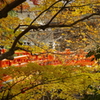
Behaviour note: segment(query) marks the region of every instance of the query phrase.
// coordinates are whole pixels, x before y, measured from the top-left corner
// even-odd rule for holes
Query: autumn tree
[[[1,78],[8,75],[13,79],[12,82],[4,84],[5,85],[1,87],[0,95],[0,99],[3,100],[10,100],[8,99],[16,100],[20,99],[36,100],[44,98],[42,97],[47,97],[54,100],[60,99],[64,100],[68,99],[69,100],[74,100],[78,98],[90,100],[93,98],[95,100],[94,97],[95,95],[96,100],[99,95],[100,90],[99,89],[99,81],[100,73],[94,70],[87,67],[65,66],[40,66],[35,64],[29,63],[27,66],[19,68],[20,67],[10,67],[7,69],[0,69],[1,71],[0,77],[1,79],[1,83],[5,80]],[[0,32],[4,32],[0,34],[3,38],[0,42],[4,43],[3,39],[7,39],[7,35],[8,35],[9,39],[11,34],[13,38],[9,46],[11,48],[5,53],[0,55],[0,60],[2,60],[11,56],[14,54],[15,50],[18,50],[20,46],[19,45],[21,42],[21,38],[24,36],[31,30],[32,30],[34,34],[36,31],[40,31],[40,33],[45,32],[42,35],[48,34],[48,31],[46,34],[45,30],[50,29],[55,32],[58,27],[62,33],[60,33],[61,37],[61,42],[66,42],[70,44],[82,43],[84,43],[80,41],[84,41],[90,43],[88,39],[95,41],[94,38],[92,39],[92,36],[97,36],[93,34],[95,33],[99,33],[99,31],[94,25],[98,22],[99,24],[99,20],[100,19],[96,19],[99,15],[100,15],[99,9],[98,11],[96,5],[99,5],[99,0],[74,0],[76,1],[70,0],[60,0],[56,1],[56,0],[51,1],[47,0],[43,1],[42,4],[37,7],[40,11],[36,18],[31,21],[30,24],[24,23],[23,25],[18,23],[18,27],[14,27],[15,23],[14,24],[9,22],[9,26],[7,26],[4,22],[6,23],[6,18],[8,19],[7,20],[11,20],[9,14],[7,18],[8,12],[12,10],[12,9],[25,1],[26,0],[10,0],[12,1],[8,4],[6,0],[5,4],[1,10],[0,13],[1,22],[2,24]],[[37,20],[41,20],[38,18],[43,18],[44,22],[41,26],[41,24],[36,24],[35,21]],[[26,27],[23,31],[19,29],[23,28],[21,27]],[[57,31],[55,34],[56,39],[58,38],[57,35]],[[91,22],[95,19],[96,23]],[[43,35],[39,37],[43,38]],[[47,16],[47,15],[51,15],[52,16]],[[96,37],[95,37],[96,40],[98,38]],[[6,17],[5,19],[2,18]],[[14,21],[16,22],[15,18]],[[95,18],[93,19],[90,18]],[[92,34],[89,33],[94,33]],[[89,35],[90,37],[87,36]],[[4,74],[6,73],[7,75]]]
[[[8,68],[4,69],[0,68],[1,72],[0,76],[1,80],[0,83],[2,82],[4,83],[2,85],[0,84],[1,87],[0,90],[0,99],[3,100],[28,100],[26,99],[33,100],[55,100],[76,100],[80,99],[85,100],[92,100],[92,98],[94,98],[93,100],[99,100],[100,96],[99,81],[100,81],[99,76],[100,78],[100,73],[96,72],[88,67],[83,66],[85,67],[67,66],[41,66],[36,64],[30,63],[26,66],[28,67],[14,67],[12,66]],[[11,76],[10,81],[3,82],[8,76]],[[46,99],[47,98],[49,99]]]
[[[43,4],[39,6],[42,7],[42,5],[46,4],[46,10],[40,12],[40,13],[30,24],[30,25],[23,25],[25,26],[26,26],[26,29],[17,36],[16,37],[15,41],[13,42],[11,47],[10,47],[9,51],[2,55],[0,57],[1,60],[5,58],[7,58],[7,56],[9,56],[13,55],[15,50],[16,50],[16,46],[21,37],[25,35],[28,31],[32,29],[35,30],[40,30],[38,29],[44,30],[48,28],[58,28],[56,27],[63,29],[65,27],[69,28],[70,31],[70,27],[81,27],[79,26],[83,27],[88,26],[86,23],[86,19],[88,19],[92,17],[93,16],[97,16],[99,15],[99,11],[94,11],[95,5],[99,4],[99,1],[98,0],[94,1],[93,0],[91,4],[90,1],[91,0],[86,1],[88,2],[81,1],[79,2],[78,0],[74,1],[70,0],[66,1],[58,0],[60,1],[53,1],[53,4],[52,1],[48,4],[45,3],[49,1],[42,2]],[[1,13],[3,14],[0,14],[2,19],[3,15],[5,16],[3,17],[6,17],[8,12],[18,5],[25,1],[26,0],[20,0],[20,3],[18,0],[14,0],[9,3],[9,7],[8,4],[5,5],[3,9],[1,9]],[[49,18],[49,21],[45,21],[47,22],[43,24],[45,25],[34,25],[34,22],[40,18],[44,13],[44,12],[48,12],[49,10],[52,14],[52,16],[53,17]],[[52,26],[52,22],[55,20],[59,21],[59,24],[53,24]],[[14,32],[22,26],[24,26],[22,25],[19,25],[14,31]],[[60,18],[58,17],[62,18],[64,18],[60,20],[60,21],[56,19]],[[81,32],[78,34],[83,34],[82,29]],[[80,39],[83,41],[86,39]],[[73,32],[71,33],[74,33],[74,29]],[[51,3],[51,7],[50,5]],[[61,15],[62,13],[62,17]],[[66,16],[67,14],[67,18]],[[77,16],[77,20],[76,18]],[[85,22],[82,22],[83,21]],[[74,26],[75,25],[77,26]]]

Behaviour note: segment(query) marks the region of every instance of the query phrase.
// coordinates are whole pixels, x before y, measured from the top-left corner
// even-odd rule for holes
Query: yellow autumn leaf
[[[63,32],[61,35],[65,35]]]
[[[87,41],[87,39],[85,38],[81,39],[84,41]]]
[[[73,41],[69,40],[66,40],[66,42],[71,43]]]

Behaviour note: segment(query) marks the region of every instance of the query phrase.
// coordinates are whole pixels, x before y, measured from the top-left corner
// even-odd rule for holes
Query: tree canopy
[[[100,48],[99,43],[100,31],[99,27],[100,27],[100,0],[40,0],[37,4],[37,0],[30,0],[35,5],[31,8],[25,0],[0,0],[0,45],[6,47],[7,51],[0,55],[0,61],[4,59],[13,59],[12,55],[14,55],[15,50],[24,50],[29,52],[34,53],[34,48],[37,49],[37,52],[50,52],[54,51],[47,47],[44,43],[48,41],[50,36],[54,38],[55,44],[60,44],[57,46],[61,46],[62,51],[67,47],[74,48],[84,48],[87,46],[91,46],[91,47],[96,45],[96,47],[88,53],[87,57],[93,55],[94,55],[96,59],[100,57]],[[42,66],[32,63],[28,63],[28,65],[23,67],[17,67],[11,66],[7,68],[0,68],[0,100],[44,100],[42,99],[49,100],[47,99],[54,100],[79,100],[77,99],[86,100],[100,100],[100,70],[99,66],[94,67],[86,66],[82,67],[76,66],[67,66],[63,65],[55,66]],[[24,39],[28,39],[36,45],[34,47],[22,45]],[[27,17],[23,16],[23,12],[28,12]],[[18,17],[19,11],[22,15],[22,19]],[[7,77],[12,82],[5,81]],[[1,83],[3,83],[3,87],[2,85]]]
[[[99,7],[99,0],[86,0],[88,1],[80,0],[82,1],[76,0],[61,0],[55,1],[57,0],[51,0],[50,2],[47,0],[43,1],[41,1],[39,5],[35,7],[40,13],[29,23],[31,24],[25,24],[25,23],[22,25],[20,24],[14,28],[12,29],[14,30],[12,34],[14,34],[21,28],[19,27],[25,26],[26,28],[16,36],[14,40],[11,44],[10,49],[5,53],[1,55],[0,56],[0,60],[2,60],[12,55],[13,55],[15,50],[19,49],[17,45],[22,37],[28,32],[31,30],[36,31],[41,30],[45,30],[49,28],[54,29],[54,28],[56,29],[57,28],[70,30],[70,33],[68,30],[67,34],[72,33],[77,33],[76,30],[78,30],[79,35],[76,35],[79,37],[81,35],[88,34],[85,31],[85,30],[92,31],[90,27],[92,27],[91,24],[89,25],[86,23],[94,19],[90,19],[92,18],[96,19],[95,18],[100,15]],[[1,5],[3,5],[0,12],[1,13],[0,16],[1,16],[0,18],[3,19],[3,17],[7,17],[8,12],[12,10],[19,5],[26,1],[27,0],[12,0],[8,2],[7,0],[1,0]],[[43,19],[42,15],[48,19],[45,19],[43,25],[39,24],[35,24],[35,22],[41,18]],[[88,38],[83,38],[80,40],[84,41]],[[99,33],[96,30],[95,28],[95,33]],[[70,42],[70,40],[68,40],[64,39],[68,42]],[[56,23],[52,23],[56,21]],[[81,28],[81,32],[80,30]],[[98,20],[99,22],[99,19]],[[72,28],[74,29],[71,29]]]

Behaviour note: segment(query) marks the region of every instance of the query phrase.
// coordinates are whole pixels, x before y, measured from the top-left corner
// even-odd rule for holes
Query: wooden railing
[[[57,57],[56,54],[49,54],[33,55],[33,56],[29,54],[31,53],[25,52],[15,52],[16,57],[15,55],[14,60],[9,60],[5,59],[1,61],[0,62],[0,67],[4,67],[15,66],[20,66],[27,65],[28,62],[36,62],[40,65],[44,66],[45,65],[63,65],[61,64],[68,65],[79,65],[83,66],[88,65],[92,65],[96,62],[95,61],[91,61],[92,57],[88,58],[85,57],[86,54],[87,53],[82,51],[82,53],[76,54],[74,52],[70,51],[70,49],[65,50],[67,51],[61,52],[56,53],[61,55],[60,56],[62,59],[59,59],[58,55]],[[64,61],[62,61],[63,58]],[[62,58],[61,56],[62,54]]]

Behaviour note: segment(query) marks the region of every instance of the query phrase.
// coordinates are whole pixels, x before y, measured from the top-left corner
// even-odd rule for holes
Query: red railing
[[[96,62],[95,61],[91,61],[91,60],[93,56],[89,58],[87,58],[85,57],[86,53],[87,52],[81,51],[81,53],[78,53],[78,54],[74,52],[70,51],[70,49],[67,49],[63,52],[58,52],[56,53],[60,55],[60,58],[54,54],[49,54],[33,55],[33,56],[29,54],[31,53],[25,52],[15,52],[16,57],[15,55],[14,60],[9,60],[5,59],[1,61],[0,62],[0,67],[4,67],[15,66],[21,66],[25,65],[29,62],[36,62],[40,65],[62,65],[62,64],[67,65],[79,65],[83,66],[88,65],[92,65]],[[65,61],[63,61],[60,59],[61,58]],[[3,52],[4,54],[4,49]],[[62,57],[61,56],[62,54]]]
[[[95,62],[96,61],[92,61],[90,60],[94,57],[93,56],[89,58],[84,57],[86,56],[86,52],[83,51],[83,52],[76,54],[78,53],[73,52],[68,49],[69,50],[67,50],[63,52],[57,52],[58,55],[59,53],[60,57],[56,56],[56,53],[54,54],[49,54],[33,55],[33,56],[29,54],[31,53],[25,52],[15,52],[16,57],[15,55],[14,60],[9,60],[5,59],[1,61],[0,62],[0,67],[4,68],[7,67],[11,66],[15,66],[19,67],[20,66],[24,66],[28,64],[28,62],[34,62],[38,63],[38,64],[43,66],[48,65],[64,65],[62,64],[70,66],[68,65],[77,65],[84,66],[88,65],[92,66]],[[5,82],[12,79],[10,76],[6,75],[4,75],[2,79],[2,81],[0,81],[0,87],[4,86],[2,84],[2,82]],[[6,51],[4,50],[3,49],[1,53],[3,53]],[[61,58],[63,59],[60,59]]]

